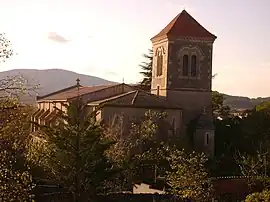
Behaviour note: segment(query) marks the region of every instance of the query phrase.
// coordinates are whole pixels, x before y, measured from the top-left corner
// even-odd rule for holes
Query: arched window
[[[191,60],[191,76],[193,77],[197,76],[197,59],[196,55],[192,55]]]
[[[183,76],[188,76],[189,63],[189,59],[188,55],[184,55],[183,58]]]
[[[163,67],[163,56],[162,51],[161,49],[158,53],[157,58],[157,76],[161,76],[162,75]]]

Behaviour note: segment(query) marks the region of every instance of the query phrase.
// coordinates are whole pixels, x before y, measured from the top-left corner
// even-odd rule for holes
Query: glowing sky
[[[12,42],[14,50],[19,54],[6,64],[1,66],[1,71],[18,68],[39,69],[60,68],[100,77],[110,80],[121,82],[124,76],[126,82],[138,82],[141,78],[138,65],[143,59],[141,55],[151,48],[150,38],[159,31],[184,8],[204,26],[218,37],[214,45],[213,73],[218,74],[213,83],[213,88],[222,92],[237,95],[244,95],[253,97],[262,96],[270,96],[270,86],[268,81],[270,77],[270,28],[269,24],[270,14],[270,0],[240,0],[236,1],[230,0],[225,1],[219,0],[105,0],[0,0],[0,32],[5,32],[7,36]]]

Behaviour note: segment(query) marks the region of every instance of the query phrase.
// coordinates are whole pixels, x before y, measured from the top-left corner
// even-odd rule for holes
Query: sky
[[[213,73],[217,74],[213,81],[213,89],[227,94],[254,97],[270,96],[270,87],[269,83],[270,73],[270,11],[270,0],[264,0],[203,0],[88,0],[0,0],[0,33],[4,32],[12,44],[13,49],[17,54],[5,64],[1,64],[0,71],[6,71],[12,69],[44,69],[59,68],[120,82],[124,79],[125,83],[136,82],[141,80],[139,64],[143,59],[142,54],[147,53],[148,49],[152,47],[150,39],[162,29],[179,13],[184,9],[189,13],[208,30],[218,37],[214,44],[213,57]]]

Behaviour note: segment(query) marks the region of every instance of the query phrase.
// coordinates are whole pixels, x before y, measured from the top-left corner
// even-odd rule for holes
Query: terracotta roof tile
[[[178,37],[185,37],[204,38],[208,38],[213,40],[216,39],[216,36],[212,34],[208,31],[201,25],[189,14],[184,10],[174,18],[164,29],[151,39],[152,40],[161,37],[165,36]]]
[[[73,88],[63,91],[62,92],[47,96],[44,96],[40,99],[37,101],[46,100],[66,100],[77,96],[78,95],[78,91],[77,88]],[[100,85],[98,86],[86,86],[88,87],[81,86],[79,90],[80,95],[88,94],[89,93],[104,89],[114,85]]]

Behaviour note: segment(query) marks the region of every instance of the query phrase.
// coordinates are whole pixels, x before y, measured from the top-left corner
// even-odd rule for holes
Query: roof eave
[[[153,43],[166,39],[168,39],[168,36],[166,35],[160,35],[162,36],[157,35],[155,36],[150,39],[152,42]]]
[[[38,103],[47,102],[53,103],[60,102],[65,102],[68,100],[66,99],[62,99],[50,100],[43,99],[35,101]]]

